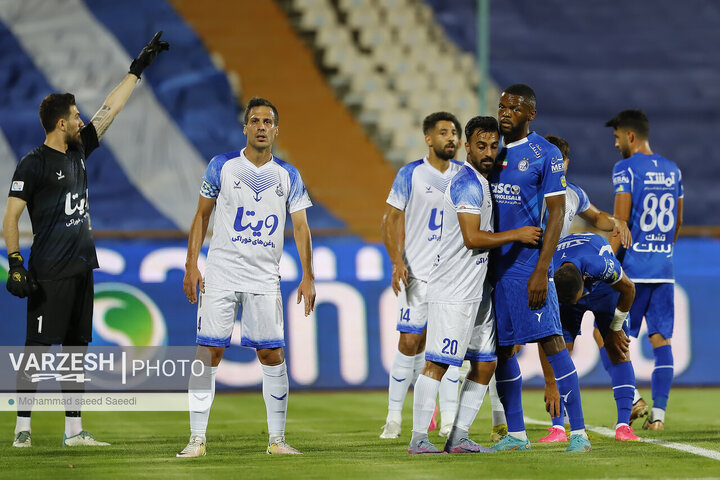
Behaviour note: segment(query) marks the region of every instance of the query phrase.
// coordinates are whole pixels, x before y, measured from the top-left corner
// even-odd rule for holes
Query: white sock
[[[621,427],[626,426],[630,426],[626,423],[618,423],[618,425],[617,423],[615,427],[616,429],[616,430]]]
[[[508,435],[510,435],[520,440],[527,441],[528,441],[528,438],[525,430],[521,431],[513,432],[508,432]]]
[[[498,396],[495,375],[493,375],[489,383],[488,388],[492,411],[492,418],[493,426],[503,425],[508,424],[505,415],[504,408]]]
[[[447,425],[453,425],[458,408],[458,394],[459,368],[455,366],[449,366],[440,383],[439,394],[439,404],[441,415],[441,428]]]
[[[413,357],[414,361],[412,379],[412,383],[415,384],[419,376],[422,372],[424,368],[425,362],[425,353],[424,351],[417,354]]]
[[[635,387],[634,392],[633,405],[639,400],[642,398],[638,389],[636,388]]]
[[[203,385],[203,388],[199,389],[190,388],[188,392],[191,436],[201,436],[204,440],[209,419],[210,410],[214,399],[215,389],[215,379],[218,367],[209,367],[210,379],[209,377],[210,389],[207,389],[207,385]]]
[[[69,438],[69,437],[74,436],[78,434],[82,431],[82,417],[71,417],[65,416],[65,436]]]
[[[507,423],[504,410],[499,411],[493,410],[492,413],[492,423],[493,427],[500,425],[506,425]]]
[[[581,429],[579,430],[571,430],[570,435],[570,436],[578,434],[583,436],[583,437],[587,439],[588,437],[586,432],[585,429]]]
[[[31,417],[26,417],[16,416],[16,425],[14,433],[16,435],[22,431],[26,431],[31,432]]]
[[[660,408],[652,407],[651,421],[658,421],[658,420],[664,423],[665,419],[665,410]]]
[[[262,390],[266,407],[269,438],[269,444],[284,437],[285,431],[289,386],[286,365],[285,361],[279,365],[272,366],[262,365],[263,377],[263,383]]]
[[[563,432],[564,434],[565,430],[565,427],[563,426],[556,425],[552,425],[552,428],[556,429]]]
[[[398,351],[396,351],[390,371],[389,386],[389,395],[388,410],[401,412],[410,384],[414,381],[413,373],[414,369],[415,357],[411,356],[407,356]]]
[[[457,428],[467,432],[474,421],[483,401],[485,395],[489,386],[474,382],[466,378],[461,387],[459,400],[457,414],[454,424],[453,431]]]
[[[389,410],[386,419],[386,423],[394,422],[400,424],[402,423],[402,412],[400,411],[393,410]]]
[[[435,403],[438,392],[440,386],[440,382],[424,375],[420,375],[415,386],[414,392],[413,415],[413,439],[415,439],[417,434],[420,436],[427,436],[427,432],[430,424],[435,407]]]

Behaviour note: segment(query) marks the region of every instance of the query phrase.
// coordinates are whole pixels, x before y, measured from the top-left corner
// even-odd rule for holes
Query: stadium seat
[[[328,6],[326,7],[322,7],[315,9],[309,9],[301,11],[301,14],[299,24],[300,28],[305,31],[316,31],[320,29],[335,25],[337,22],[335,15],[331,8]]]

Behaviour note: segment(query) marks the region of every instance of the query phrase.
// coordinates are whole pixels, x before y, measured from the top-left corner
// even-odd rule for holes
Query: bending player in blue
[[[566,198],[566,208],[561,240],[568,235],[575,216],[579,216],[591,226],[609,233],[610,238],[619,236],[622,246],[627,247],[631,246],[631,235],[626,222],[617,219],[610,214],[600,210],[592,204],[584,190],[574,183],[567,181]],[[552,371],[542,350],[538,349],[545,379],[545,400],[546,410],[550,413],[553,425],[548,430],[549,434],[537,441],[542,443],[553,442],[568,442],[564,424],[565,417],[564,412]],[[552,135],[544,137],[559,149],[563,157],[565,175],[567,175],[570,161],[570,147],[567,141],[561,137]],[[612,378],[610,370],[612,365],[604,348],[603,336],[596,327],[592,333],[599,349],[603,367]],[[631,424],[634,419],[647,413],[647,406],[641,401],[633,404],[629,422]],[[572,343],[574,338],[567,335],[566,319],[562,314],[561,306],[561,319],[565,339],[569,350],[572,354]],[[608,312],[612,315],[614,303]]]
[[[530,444],[525,429],[522,405],[522,377],[515,353],[515,345],[536,341],[544,351],[552,367],[560,394],[563,398],[571,422],[571,436],[567,452],[583,452],[592,449],[585,430],[577,373],[562,336],[558,302],[554,284],[552,260],[561,232],[565,210],[565,183],[563,159],[558,149],[538,134],[530,131],[530,122],[536,117],[536,100],[534,91],[526,85],[516,84],[505,89],[500,98],[498,116],[505,146],[498,157],[495,168],[490,177],[494,195],[497,230],[504,231],[528,225],[539,227],[546,225],[541,248],[530,247],[516,243],[503,246],[495,251],[493,258],[496,281],[494,296],[498,334],[498,362],[496,374],[498,392],[504,406],[509,433],[491,448],[498,450],[530,450]]]
[[[601,236],[590,233],[580,233],[566,236],[560,241],[553,259],[555,270],[554,278],[560,304],[560,312],[564,338],[570,352],[576,336],[580,334],[582,318],[586,311],[592,311],[604,344],[601,351],[608,360],[607,369],[610,373],[617,410],[615,439],[620,441],[639,440],[629,425],[635,387],[635,376],[629,353],[629,340],[625,332],[628,313],[635,297],[634,283],[624,274],[619,261],[614,255],[610,244]],[[563,415],[560,411],[553,421],[554,427],[558,419],[564,436]]]
[[[637,338],[643,317],[647,320],[648,333],[656,364],[651,379],[653,406],[651,414],[643,425],[643,429],[664,430],[665,413],[673,376],[673,361],[671,342],[674,323],[674,285],[673,254],[683,216],[683,192],[681,172],[675,163],[652,152],[649,145],[649,121],[641,110],[624,110],[605,124],[614,130],[615,145],[624,159],[616,163],[613,172],[613,182],[615,189],[614,217],[627,221],[632,233],[633,243],[631,248],[620,250],[618,254],[626,273],[636,285],[636,298],[630,313],[630,335]],[[611,238],[611,242],[615,247],[617,242]]]
[[[470,361],[470,370],[461,387],[457,415],[444,447],[444,453],[486,453],[492,451],[470,440],[468,432],[480,408],[496,365],[496,332],[491,297],[492,288],[486,279],[489,249],[514,242],[523,242],[536,246],[541,238],[542,229],[536,227],[526,226],[510,231],[494,233],[492,202],[489,185],[485,177],[492,170],[499,143],[498,123],[493,117],[475,117],[465,126],[467,161],[451,181],[444,195],[444,219],[443,230],[435,261],[430,271],[427,290],[428,314],[427,342],[424,368],[416,383],[413,408],[413,430],[408,452],[412,454],[426,454],[443,453],[430,442],[427,434],[441,380],[450,366],[460,366],[465,358]]]

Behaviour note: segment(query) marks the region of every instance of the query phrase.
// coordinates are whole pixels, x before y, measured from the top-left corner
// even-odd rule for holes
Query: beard
[[[468,157],[469,160],[479,173],[484,174],[489,174],[492,170],[494,166],[494,158],[485,156],[479,159]]]
[[[435,147],[433,147],[436,156],[444,160],[449,160],[455,158],[456,148],[453,148],[451,152],[447,150],[448,145],[445,146],[441,148]]]
[[[78,130],[77,134],[72,135],[68,134],[66,137],[66,143],[70,146],[76,147],[81,146],[82,146],[82,141],[80,135],[80,131]]]

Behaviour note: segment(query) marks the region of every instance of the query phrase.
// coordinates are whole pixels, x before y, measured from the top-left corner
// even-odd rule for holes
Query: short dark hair
[[[465,132],[466,140],[470,140],[471,136],[478,130],[482,132],[495,132],[500,134],[498,123],[494,117],[490,116],[475,116],[468,121],[465,127]]]
[[[438,122],[443,121],[449,121],[453,123],[456,128],[459,137],[462,138],[462,128],[461,124],[455,115],[449,112],[441,111],[439,112],[435,112],[430,114],[424,118],[422,127],[423,129],[423,134],[427,135],[429,131],[433,129]]]
[[[279,116],[277,108],[268,100],[264,98],[258,97],[252,97],[247,104],[245,109],[244,116],[244,123],[247,124],[249,117],[250,112],[253,108],[262,106],[266,106],[271,108],[273,112],[275,119],[275,125],[279,125]]]
[[[560,151],[564,159],[569,158],[569,154],[570,148],[568,142],[564,138],[557,136],[553,135],[549,135],[545,137],[547,141],[556,146]]]
[[[526,103],[530,104],[534,109],[536,106],[536,97],[535,93],[533,89],[527,85],[523,84],[514,84],[505,88],[502,93],[505,93],[511,95],[515,95],[523,97]]]
[[[62,94],[54,93],[45,97],[41,103],[39,109],[39,114],[42,126],[47,134],[54,131],[59,119],[66,118],[69,116],[71,106],[76,105],[74,94],[66,93]]]
[[[649,137],[649,122],[645,113],[639,109],[631,109],[622,111],[610,120],[606,122],[605,126],[615,129],[619,129],[624,128],[632,131],[641,138],[646,139]]]
[[[574,264],[566,263],[559,267],[554,274],[554,281],[557,293],[559,303],[564,304],[573,304],[577,298],[577,294],[583,287],[583,279],[579,270]]]

